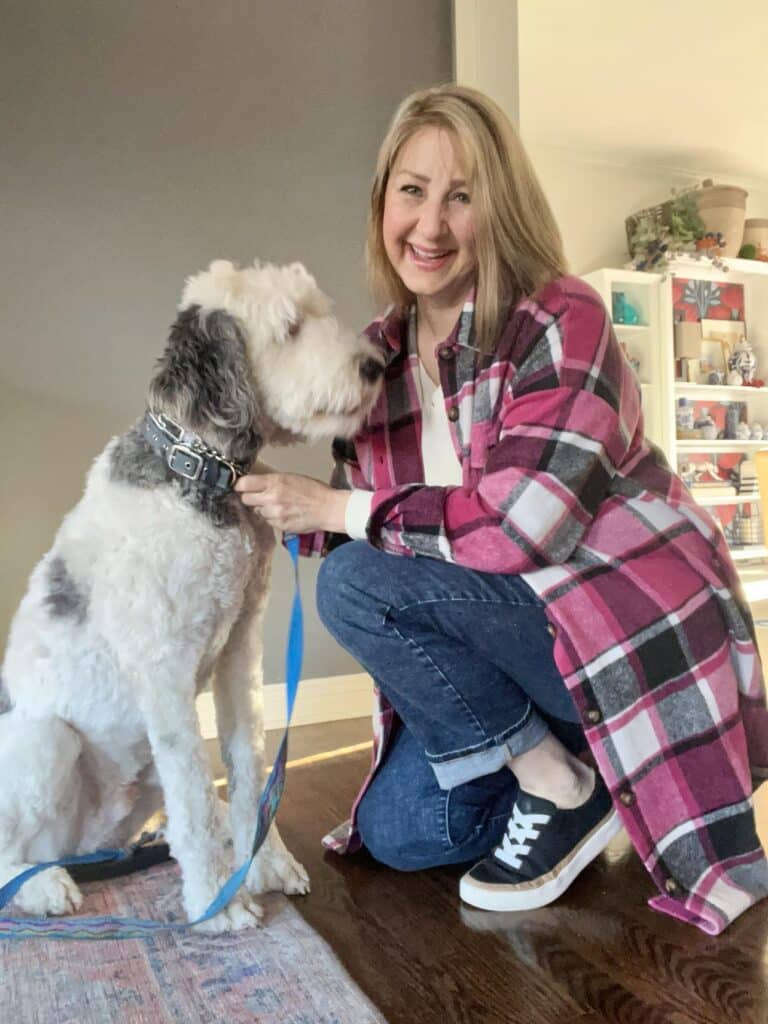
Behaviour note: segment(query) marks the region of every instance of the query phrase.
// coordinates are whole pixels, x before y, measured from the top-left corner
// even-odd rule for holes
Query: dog
[[[226,823],[216,797],[196,714],[195,697],[208,683],[212,684],[222,760],[227,770],[231,837],[236,865],[248,859],[265,771],[261,684],[262,622],[275,543],[274,530],[231,490],[239,474],[257,470],[261,445],[353,436],[376,403],[384,367],[383,354],[369,341],[345,331],[333,315],[331,303],[302,265],[255,264],[241,270],[221,259],[186,281],[178,313],[149,389],[147,413],[124,434],[112,439],[91,467],[82,499],[65,518],[50,550],[36,567],[11,626],[0,686],[0,886],[35,863],[126,844],[163,805],[171,851],[181,867],[184,908],[191,922],[204,912],[228,876]],[[200,927],[217,933],[254,925],[262,914],[254,895],[272,890],[308,892],[308,875],[288,852],[273,824],[240,892],[226,909]],[[24,882],[15,904],[31,914],[68,914],[81,907],[82,896],[66,869],[54,866]]]

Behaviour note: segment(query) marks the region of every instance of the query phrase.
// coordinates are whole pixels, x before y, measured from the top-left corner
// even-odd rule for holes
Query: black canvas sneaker
[[[558,809],[553,802],[519,791],[502,844],[463,876],[460,882],[460,898],[468,904],[486,910],[504,911],[527,910],[544,906],[556,900],[570,885],[578,875],[606,846],[622,827],[603,779],[596,773],[594,791],[583,804],[573,809]]]

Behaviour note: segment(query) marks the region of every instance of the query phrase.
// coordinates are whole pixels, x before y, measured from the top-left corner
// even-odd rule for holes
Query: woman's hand
[[[345,514],[349,493],[343,490],[338,490],[310,477],[288,473],[262,473],[240,477],[235,487],[244,504],[257,510],[271,526],[277,529],[297,533],[325,530],[336,532],[345,532]]]

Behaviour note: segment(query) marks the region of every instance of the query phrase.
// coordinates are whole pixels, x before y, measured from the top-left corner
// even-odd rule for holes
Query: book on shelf
[[[692,484],[689,489],[694,498],[707,497],[722,497],[737,496],[738,492],[736,486],[723,482],[704,482]]]

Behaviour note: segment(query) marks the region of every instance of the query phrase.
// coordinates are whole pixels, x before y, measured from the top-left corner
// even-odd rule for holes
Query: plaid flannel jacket
[[[511,310],[495,352],[483,355],[472,343],[472,301],[438,352],[441,383],[463,486],[428,486],[423,483],[417,353],[407,351],[407,320],[394,311],[365,330],[387,359],[384,390],[363,431],[351,442],[335,441],[334,485],[375,491],[367,533],[371,544],[398,555],[442,558],[476,570],[521,574],[543,600],[555,636],[554,655],[580,715],[592,751],[632,842],[659,890],[650,906],[715,934],[768,891],[768,866],[755,830],[750,767],[768,768],[768,713],[751,618],[723,536],[644,435],[638,384],[621,352],[600,297],[581,279],[565,276]],[[373,764],[349,820],[324,839],[326,846],[341,851],[358,848],[354,811],[382,755],[394,712],[377,694]],[[324,555],[334,537],[319,532],[301,537],[302,554]]]

